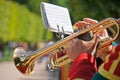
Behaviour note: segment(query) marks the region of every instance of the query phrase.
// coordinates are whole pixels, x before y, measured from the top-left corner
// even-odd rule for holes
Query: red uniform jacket
[[[70,69],[68,77],[68,80],[72,80],[77,79],[77,80],[79,79],[90,80],[94,77],[96,77],[92,80],[98,80],[97,77],[94,76],[94,75],[97,71],[96,62],[95,57],[87,53],[81,53],[73,62]],[[103,63],[100,67],[98,71],[99,74],[108,79],[116,80],[120,80],[120,44],[114,49],[116,50],[114,50],[109,54],[111,55],[108,55]]]

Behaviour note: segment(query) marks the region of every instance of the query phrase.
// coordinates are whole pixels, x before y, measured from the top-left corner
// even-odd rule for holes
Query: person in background
[[[94,35],[92,40],[88,41],[84,41],[76,38],[72,40],[71,41],[72,45],[65,50],[66,54],[71,58],[73,62],[70,69],[68,76],[68,80],[109,80],[107,79],[114,80],[120,80],[120,44],[118,44],[115,42],[113,42],[113,45],[111,45],[104,47],[101,49],[96,51],[96,50],[99,40],[103,39],[109,36],[105,28],[104,30],[99,31],[98,33]],[[74,25],[77,26],[79,28],[83,27],[83,26],[85,27],[89,22],[90,26],[91,26],[97,23],[98,23],[98,21],[88,18],[84,18],[83,21],[78,22]],[[103,62],[98,69],[96,65],[96,60],[95,55],[96,55],[103,60]]]

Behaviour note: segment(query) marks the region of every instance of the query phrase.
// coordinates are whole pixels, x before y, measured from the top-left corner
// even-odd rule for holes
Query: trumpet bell
[[[34,65],[34,63],[30,61],[30,57],[27,57],[27,60],[26,57],[27,56],[30,54],[25,48],[19,47],[15,49],[13,55],[14,63],[16,67],[21,73],[25,75],[29,75],[33,73]]]

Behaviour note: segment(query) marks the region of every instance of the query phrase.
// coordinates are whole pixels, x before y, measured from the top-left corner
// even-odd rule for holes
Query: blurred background
[[[40,3],[42,2],[46,2],[54,4],[68,8],[72,22],[72,24],[73,24],[78,21],[84,19],[82,18],[87,17],[95,19],[99,21],[109,17],[118,18],[120,17],[120,0],[0,0],[0,79],[3,80],[7,80],[7,78],[11,79],[7,76],[4,75],[8,73],[12,73],[11,72],[7,70],[10,70],[10,68],[13,72],[17,72],[16,69],[11,69],[9,65],[14,66],[12,55],[13,55],[13,51],[16,47],[20,46],[28,48],[30,50],[34,50],[42,48],[44,45],[50,41],[54,41],[54,42],[58,40],[56,37],[55,33],[50,32],[44,29],[44,28],[41,17],[40,10]],[[66,80],[67,73],[69,69],[69,65],[62,68],[61,69],[61,70],[57,72],[59,74],[55,76],[59,77],[58,78],[54,80]],[[13,79],[13,78],[10,80],[49,80],[47,79],[40,79],[40,75],[43,76],[42,74],[36,74],[38,75],[37,77],[39,78],[25,78]],[[18,73],[18,77],[25,77],[19,74]],[[45,64],[41,63],[42,65],[46,65],[46,62]],[[39,69],[38,71],[37,69],[38,73],[40,73]],[[40,66],[38,67],[42,67],[44,66]],[[46,74],[48,73],[50,72],[46,72]],[[56,73],[52,73],[50,74],[54,74]],[[17,76],[13,75],[15,77],[17,77]],[[6,70],[2,69],[5,68]],[[38,66],[40,64],[39,62]]]

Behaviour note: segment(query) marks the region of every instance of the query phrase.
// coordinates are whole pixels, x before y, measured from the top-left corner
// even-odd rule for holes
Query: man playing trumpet
[[[108,37],[108,34],[106,30],[105,29],[98,32],[98,33],[94,35],[92,40],[90,41],[85,41],[78,39],[74,39],[70,42],[72,43],[71,46],[69,46],[66,50],[66,54],[71,58],[73,62],[70,69],[68,77],[68,80],[92,80],[90,79],[95,80],[109,80],[107,79],[116,80],[120,80],[120,44],[115,44],[115,42],[113,42],[113,45],[110,45],[105,47],[101,49],[96,51],[96,50],[99,40],[104,38]],[[80,30],[81,26],[82,26],[86,27],[88,22],[90,25],[91,26],[99,22],[96,22],[98,21],[88,18],[84,18],[83,21],[76,23],[75,26],[77,26]],[[103,62],[97,70],[96,61],[95,55],[96,55],[102,59],[103,61]]]

